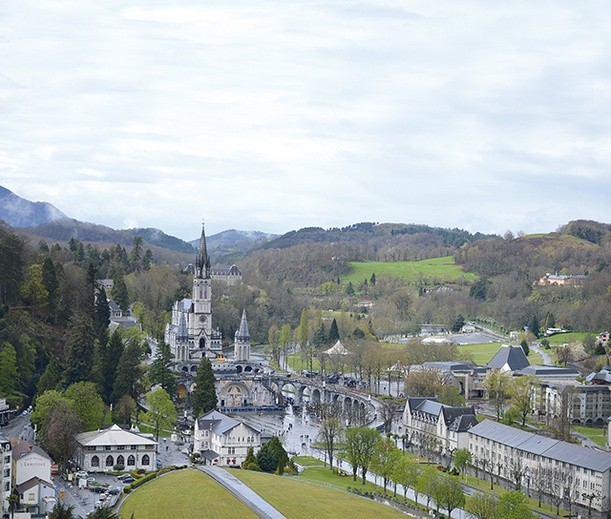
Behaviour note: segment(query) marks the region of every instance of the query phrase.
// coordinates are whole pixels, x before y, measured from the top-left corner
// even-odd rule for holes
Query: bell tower
[[[202,222],[202,228],[198,252],[196,259],[192,295],[192,306],[190,315],[189,330],[190,337],[193,337],[195,348],[203,349],[211,347],[209,343],[212,335],[211,285],[210,264],[210,260],[207,253],[204,224]]]

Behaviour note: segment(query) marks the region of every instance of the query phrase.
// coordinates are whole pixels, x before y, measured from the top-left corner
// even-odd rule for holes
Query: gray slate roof
[[[198,428],[201,430],[211,430],[216,434],[221,435],[239,425],[242,423],[234,419],[215,410],[213,410],[198,419]],[[260,432],[255,428],[245,423],[244,424],[245,426],[257,432]]]
[[[601,472],[611,469],[611,453],[585,447],[558,440],[555,440],[489,420],[485,420],[470,429],[470,434],[501,443],[525,452],[543,456],[550,459]]]
[[[544,366],[530,365],[525,368],[518,371],[519,374],[526,375],[533,375],[543,377],[548,376],[565,375],[568,377],[575,377],[579,376],[579,372],[573,368],[567,368],[555,366]]]
[[[492,359],[488,362],[487,367],[494,369],[499,369],[508,364],[511,371],[521,370],[530,365],[530,364],[521,346],[503,345],[498,351]]]

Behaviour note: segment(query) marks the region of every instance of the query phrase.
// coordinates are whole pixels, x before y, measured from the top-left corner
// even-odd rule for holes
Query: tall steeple
[[[250,356],[250,338],[247,320],[245,310],[243,310],[240,326],[238,330],[235,334],[234,343],[234,360],[239,361],[248,361]]]
[[[195,277],[202,279],[210,279],[210,260],[207,253],[206,241],[204,224],[202,221],[202,229],[197,257],[196,258],[196,262]]]

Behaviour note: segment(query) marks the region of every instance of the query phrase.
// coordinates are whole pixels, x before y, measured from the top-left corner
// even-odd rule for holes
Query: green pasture
[[[543,337],[539,340],[547,339],[549,341],[550,345],[555,346],[567,343],[576,342],[582,342],[587,334],[586,332],[569,332],[567,333],[561,333],[557,334],[547,337]]]
[[[455,283],[461,281],[472,283],[478,278],[475,274],[463,272],[462,268],[456,265],[452,256],[415,261],[381,262],[377,261],[359,262],[350,262],[351,272],[344,276],[340,276],[341,281],[345,283],[352,282],[353,284],[362,283],[365,279],[370,280],[371,275],[375,273],[377,280],[381,277],[388,277],[401,278],[410,283],[422,282],[426,284],[443,283]]]
[[[230,472],[248,486],[288,518],[295,519],[329,518],[340,519],[368,519],[372,517],[379,519],[405,517],[403,514],[365,498],[340,490],[321,486],[326,482],[318,480],[316,484],[311,484],[304,476],[284,477],[257,472],[241,470],[234,470]],[[335,476],[329,469],[311,468],[304,472],[319,470],[329,473],[329,478],[335,478],[332,483],[336,487],[336,480],[344,480],[351,483],[352,488],[361,484],[352,482],[352,478]]]
[[[157,478],[137,489],[126,498],[120,509],[120,519],[134,518],[159,519],[202,519],[212,517],[237,517],[249,519],[257,519],[259,516],[240,501],[233,495],[200,471],[191,469],[187,469],[169,473]]]

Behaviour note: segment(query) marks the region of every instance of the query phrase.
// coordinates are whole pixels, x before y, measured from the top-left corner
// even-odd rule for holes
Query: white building
[[[436,399],[418,398],[408,398],[406,404],[403,415],[404,430],[409,436],[412,443],[422,447],[427,446],[442,454],[449,454],[455,450],[468,447],[468,429],[477,423],[474,409],[470,407],[454,407],[441,404]]]
[[[77,447],[75,458],[79,467],[84,470],[94,472],[106,472],[115,470],[115,466],[123,466],[125,470],[134,470],[139,469],[152,470],[156,468],[157,456],[157,442],[143,435],[130,431],[125,430],[116,425],[114,425],[107,429],[87,432],[76,435]]]
[[[194,453],[199,453],[204,462],[221,466],[239,466],[244,462],[249,448],[253,448],[255,453],[261,446],[261,432],[253,427],[214,410],[209,412],[195,422],[194,441]]]
[[[19,504],[37,512],[43,513],[47,511],[47,506],[54,503],[55,495],[55,489],[51,479],[51,470],[52,460],[42,449],[25,441],[21,441],[12,451],[14,487],[19,496]]]
[[[590,503],[595,517],[605,517],[610,508],[611,484],[611,453],[585,447],[535,434],[489,420],[485,420],[469,429],[469,447],[474,463],[487,473],[493,472],[497,476],[515,485],[517,479],[523,490],[532,493],[541,493],[548,496],[558,496],[563,498],[565,507],[569,503],[578,505],[587,510]]]
[[[0,471],[1,469],[0,478],[0,512],[5,513],[9,511],[9,503],[8,499],[11,493],[12,487],[12,463],[11,450],[12,448],[10,442],[4,437],[0,435]]]

